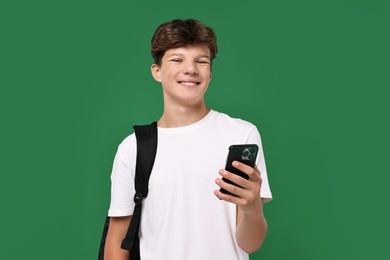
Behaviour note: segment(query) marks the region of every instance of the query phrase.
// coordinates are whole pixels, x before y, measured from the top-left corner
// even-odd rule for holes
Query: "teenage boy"
[[[151,67],[152,77],[163,86],[164,110],[158,122],[158,145],[156,157],[150,179],[148,196],[144,201],[140,229],[140,254],[142,260],[240,260],[249,259],[248,254],[255,251],[261,246],[267,231],[267,224],[263,214],[263,203],[273,199],[269,187],[260,136],[256,127],[250,123],[210,109],[205,103],[204,96],[212,77],[212,62],[217,53],[216,36],[212,29],[196,20],[175,20],[159,25],[152,39],[151,50],[155,62]],[[136,157],[136,140],[134,133],[123,140],[119,146],[115,158],[111,178],[112,183],[111,202],[109,213],[111,220],[105,248],[105,259],[113,260],[128,259],[128,251],[121,249],[121,244],[129,225],[134,207],[134,181]],[[232,165],[247,174],[248,181],[223,169],[230,144],[254,143],[260,146],[255,168],[236,162]],[[234,196],[219,192],[220,187],[230,191]],[[223,177],[241,186],[232,185],[223,181]]]

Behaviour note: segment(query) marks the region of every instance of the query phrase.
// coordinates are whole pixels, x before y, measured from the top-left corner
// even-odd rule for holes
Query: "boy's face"
[[[204,95],[211,79],[211,68],[210,51],[208,47],[204,45],[191,45],[167,50],[162,59],[161,66],[154,64],[152,66],[152,74],[155,80],[162,83],[164,95],[164,102],[167,103],[188,106],[201,105],[204,101]]]

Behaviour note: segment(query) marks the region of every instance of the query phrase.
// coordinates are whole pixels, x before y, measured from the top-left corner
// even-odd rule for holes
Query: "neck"
[[[210,109],[203,103],[197,106],[186,107],[180,106],[170,106],[168,107],[164,105],[164,111],[162,116],[158,122],[159,127],[167,128],[180,127],[189,125],[195,123],[203,118],[209,113]]]

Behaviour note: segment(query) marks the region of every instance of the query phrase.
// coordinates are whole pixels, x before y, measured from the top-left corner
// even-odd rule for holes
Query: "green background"
[[[219,52],[213,68],[214,75],[206,99],[211,108],[251,121],[257,125],[262,135],[270,183],[275,200],[264,206],[270,232],[261,249],[252,255],[250,259],[388,259],[389,182],[388,157],[390,61],[389,45],[390,5],[388,1],[311,1],[307,0],[251,1],[99,1],[95,0],[63,1],[41,1],[2,1],[0,5],[0,44],[1,182],[0,186],[1,218],[0,259],[96,259],[104,219],[109,203],[110,173],[117,146],[132,130],[132,125],[147,123],[160,117],[162,109],[161,89],[150,75],[151,58],[149,49],[150,39],[156,27],[163,22],[177,18],[196,18],[211,26],[218,35]]]

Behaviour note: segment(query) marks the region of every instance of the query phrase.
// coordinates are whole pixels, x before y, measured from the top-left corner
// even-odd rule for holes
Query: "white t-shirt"
[[[217,172],[225,166],[228,150],[231,144],[242,144],[249,143],[259,145],[259,150],[256,163],[261,172],[262,184],[260,195],[265,202],[270,201],[272,196],[269,186],[260,135],[256,127],[251,123],[238,119],[231,118],[225,114],[211,110],[203,119],[191,125],[174,128],[158,128],[158,146],[155,160],[149,183],[149,196],[144,200],[140,228],[140,252],[142,260],[212,260],[216,259],[231,260],[246,260],[250,258],[238,245],[235,238],[236,222],[236,205],[220,200],[214,195],[213,191],[220,188],[215,184],[215,179],[221,177]],[[136,153],[136,136],[132,134],[123,140],[119,146],[115,158],[111,178],[112,183],[111,198],[111,203],[108,215],[112,217],[133,215],[134,206],[134,184]]]

